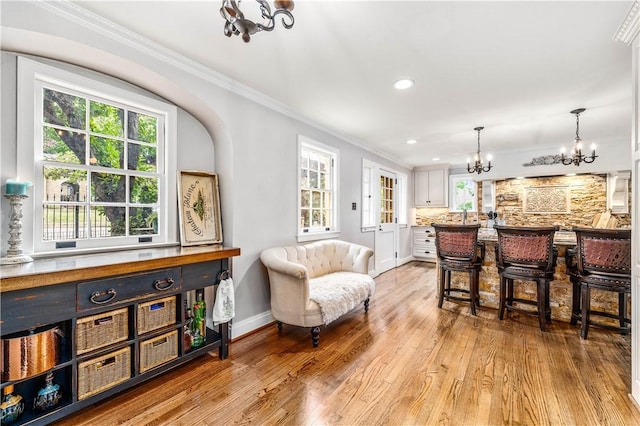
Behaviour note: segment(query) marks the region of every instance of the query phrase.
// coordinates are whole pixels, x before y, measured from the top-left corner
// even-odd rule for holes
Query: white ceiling
[[[570,148],[575,132],[575,117],[568,112],[581,106],[587,109],[580,117],[580,135],[587,143],[595,141],[604,152],[608,143],[631,139],[631,48],[612,39],[631,5],[630,1],[481,2],[385,1],[306,1],[295,1],[295,26],[288,31],[279,25],[274,31],[255,34],[247,45],[238,37],[227,38],[223,34],[224,21],[219,14],[220,1],[79,1],[75,3],[260,92],[310,120],[410,166],[440,163],[462,164],[476,150],[476,126],[484,126],[481,136],[482,153],[521,150],[527,147],[549,147],[549,154],[555,154],[563,143]],[[405,76],[416,81],[415,87],[401,93],[392,88],[392,82]],[[256,2],[245,0],[241,4],[246,16],[258,11]],[[418,139],[417,145],[406,145],[406,139]]]

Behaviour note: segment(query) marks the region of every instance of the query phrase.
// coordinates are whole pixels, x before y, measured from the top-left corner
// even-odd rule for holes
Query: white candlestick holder
[[[8,239],[9,248],[5,257],[0,257],[0,264],[3,265],[17,264],[31,262],[34,260],[28,255],[23,253],[22,246],[21,232],[22,224],[22,201],[28,197],[26,195],[12,194],[5,194],[4,197],[8,199],[10,207],[9,222],[9,241]]]

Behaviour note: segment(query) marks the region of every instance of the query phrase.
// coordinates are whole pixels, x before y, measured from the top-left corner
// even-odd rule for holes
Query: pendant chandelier
[[[473,129],[478,132],[477,151],[475,158],[473,167],[471,166],[470,159],[467,159],[467,169],[469,173],[475,173],[480,174],[483,172],[487,172],[492,169],[491,160],[491,155],[487,155],[488,165],[484,167],[480,149],[480,131],[484,129],[484,127],[477,127]]]
[[[262,19],[262,23],[257,23],[245,18],[243,13],[240,9],[241,0],[222,0],[222,5],[220,12],[225,21],[224,34],[230,38],[232,34],[237,35],[242,34],[242,39],[248,43],[251,35],[259,31],[272,31],[275,27],[275,20],[278,15],[283,15],[281,21],[283,26],[287,29],[293,28],[294,19],[291,13],[294,7],[294,2],[291,0],[275,0],[274,3],[275,10],[272,14],[270,4],[265,0],[255,0],[259,5]]]
[[[565,155],[566,150],[562,146],[561,153],[561,160],[564,165],[569,165],[573,164],[579,166],[581,162],[587,163],[591,163],[598,157],[596,154],[596,145],[592,143],[591,148],[592,151],[590,156],[582,154],[582,148],[583,146],[582,141],[579,135],[579,115],[586,110],[584,108],[578,108],[569,112],[576,115],[576,134],[573,147],[569,156]]]

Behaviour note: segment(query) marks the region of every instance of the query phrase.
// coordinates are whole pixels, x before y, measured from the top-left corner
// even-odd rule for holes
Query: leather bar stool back
[[[540,329],[546,332],[546,324],[551,321],[551,312],[549,298],[549,290],[556,263],[556,255],[553,244],[554,235],[559,227],[523,227],[501,226],[496,225],[498,240],[496,247],[496,262],[500,278],[499,320],[503,320],[505,310],[538,315]],[[518,281],[534,281],[536,285],[536,300],[528,299],[517,296],[514,287]],[[535,310],[523,306],[530,305],[536,306]]]
[[[446,224],[434,224],[430,224],[436,231],[436,247],[440,277],[438,293],[439,298],[438,307],[442,308],[443,300],[469,302],[472,315],[477,315],[475,307],[480,305],[479,290],[479,275],[484,257],[484,245],[478,243],[478,234],[479,224],[466,225]],[[453,271],[469,273],[468,288],[452,285],[450,276]]]
[[[627,299],[631,291],[631,229],[599,229],[574,227],[572,231],[576,232],[577,245],[574,252],[575,259],[570,261],[570,275],[574,284],[574,298],[578,297],[577,287],[581,288],[579,303],[574,300],[571,321],[572,325],[581,320],[581,327],[580,334],[582,339],[587,339],[589,325],[612,330],[625,334],[629,333],[631,321],[627,313]],[[618,293],[618,312],[615,314],[601,310],[591,310],[591,289],[601,290]],[[596,322],[592,320],[590,316],[600,316],[617,320],[619,325],[608,324],[602,321]]]

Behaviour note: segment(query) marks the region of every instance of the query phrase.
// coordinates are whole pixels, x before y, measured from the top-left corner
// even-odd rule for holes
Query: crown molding
[[[43,9],[76,23],[90,30],[170,65],[185,72],[251,101],[331,135],[343,141],[386,159],[396,164],[411,170],[412,166],[395,157],[372,148],[361,141],[341,134],[294,111],[284,104],[200,63],[180,54],[133,31],[85,9],[75,3],[65,0],[36,0],[34,3]]]
[[[640,32],[640,1],[634,0],[630,8],[614,36],[614,41],[620,41],[628,45],[630,45]]]

